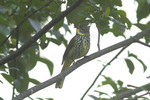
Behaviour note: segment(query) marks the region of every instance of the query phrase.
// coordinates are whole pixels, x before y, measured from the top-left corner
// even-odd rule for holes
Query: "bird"
[[[75,26],[76,28],[76,34],[70,41],[67,47],[63,56],[63,60],[62,61],[63,67],[61,71],[61,72],[68,68],[74,61],[74,60],[82,57],[86,55],[88,52],[90,48],[90,31],[89,33],[90,29],[89,22],[85,22],[79,25],[80,26]],[[56,82],[55,88],[60,88],[60,90],[63,86],[64,79],[61,80]]]

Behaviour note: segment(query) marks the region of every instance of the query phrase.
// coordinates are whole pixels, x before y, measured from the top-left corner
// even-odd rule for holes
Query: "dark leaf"
[[[48,41],[50,42],[50,41],[58,45],[62,44],[60,43],[62,42],[58,40],[53,38],[47,38]]]
[[[89,18],[94,19],[90,16],[91,15],[84,12],[77,13],[79,14],[79,15],[86,18]]]
[[[117,82],[120,87],[124,86],[123,85],[123,81],[119,80]]]
[[[150,5],[148,4],[147,0],[140,0],[138,6],[137,10],[137,14],[138,22],[142,19],[147,17],[150,13],[150,10],[147,9],[150,9]]]
[[[144,72],[146,71],[147,67],[142,60],[137,57],[138,56],[134,54],[129,52],[128,50],[128,57],[133,57],[134,58],[142,64]]]
[[[145,24],[138,23],[136,24],[132,24],[134,25],[143,31],[144,30],[148,28],[149,28],[149,26]]]
[[[112,97],[107,94],[107,93],[95,90],[94,92],[95,92],[99,93],[99,96],[104,95],[108,95],[106,96]]]
[[[54,31],[58,31],[60,27],[61,28],[62,27],[64,23],[64,19],[63,19],[60,21],[55,25],[53,29]]]
[[[4,99],[0,97],[0,100],[4,100]]]
[[[30,82],[36,85],[40,83],[42,83],[37,80],[32,78],[29,78],[29,82]]]
[[[7,28],[8,27],[2,24],[0,24],[0,34],[1,32],[4,36],[5,34],[5,36],[10,34],[10,30]]]
[[[55,100],[52,98],[46,98],[46,100]]]
[[[120,0],[112,0],[112,2],[116,5],[121,7],[122,5],[122,1]]]
[[[28,48],[30,49],[27,49],[25,53],[27,54],[25,55],[29,55],[25,57],[28,57],[24,59],[25,58],[21,58],[25,60],[23,60],[22,64],[24,63],[25,68],[25,72],[27,72],[33,69],[35,66],[37,62],[37,56],[39,55],[37,55],[35,50]],[[23,66],[24,65],[22,65],[22,66]]]
[[[2,73],[1,75],[12,85],[13,80],[14,81],[13,77],[7,74]]]
[[[33,28],[37,31],[37,32],[41,30],[41,26],[39,21],[37,20],[33,20],[30,18],[28,19]]]
[[[98,100],[98,97],[97,97],[93,95],[87,95],[90,97],[94,100]]]
[[[40,97],[36,98],[36,99],[41,100],[45,100],[42,98],[38,98]]]
[[[149,91],[150,91],[150,84],[146,84],[148,85],[144,86],[145,89]]]
[[[117,10],[117,12],[120,16],[123,22],[127,23],[128,29],[130,29],[132,24],[131,24],[130,20],[126,17],[126,12],[122,10]]]
[[[21,84],[20,80],[16,79],[14,81],[14,85],[16,88],[20,86]]]
[[[125,31],[124,27],[123,27],[116,23],[113,24],[113,29],[109,30],[112,32],[113,32],[113,33],[116,37],[121,36],[123,36],[125,38],[124,34],[123,34]]]
[[[117,92],[118,90],[117,83],[116,85],[115,81],[114,81],[109,77],[105,77],[107,76],[102,75],[105,79],[105,81],[102,81],[102,85],[110,85],[114,90],[114,92]]]
[[[48,43],[46,43],[46,39],[47,40],[45,33],[40,39],[40,46],[43,51],[48,45]]]
[[[18,80],[20,81],[20,83],[19,87],[16,88],[19,93],[21,93],[28,89],[29,81],[29,77],[28,73],[24,73],[23,75],[22,73],[22,77],[21,75]]]
[[[59,31],[54,31],[50,30],[51,34],[55,35],[55,36],[57,39],[59,41],[65,45],[66,47],[67,45],[67,41],[62,34],[61,35]],[[54,39],[53,38],[53,40],[54,40]]]
[[[6,73],[8,72],[4,69],[8,68],[4,65],[3,65],[1,66],[0,67],[0,71],[6,72]]]
[[[68,30],[71,34],[71,32],[67,24],[63,24],[64,30],[65,28],[65,34]]]
[[[38,61],[42,62],[47,65],[48,68],[50,73],[50,77],[53,73],[53,70],[54,66],[52,62],[49,60],[45,58],[39,57],[38,56]]]
[[[130,74],[133,74],[134,69],[135,69],[134,65],[130,59],[125,59],[125,61],[129,70]]]

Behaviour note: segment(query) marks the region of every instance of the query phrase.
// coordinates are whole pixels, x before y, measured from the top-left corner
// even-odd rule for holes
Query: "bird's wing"
[[[67,47],[63,56],[62,64],[63,64],[65,60],[68,55],[68,52],[71,50],[75,43],[75,37],[73,37],[70,41]]]

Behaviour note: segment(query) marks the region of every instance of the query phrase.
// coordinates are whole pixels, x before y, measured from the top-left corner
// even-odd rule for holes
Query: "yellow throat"
[[[76,33],[83,36],[84,35],[88,35],[86,34],[81,33],[79,29],[77,27],[76,32]]]

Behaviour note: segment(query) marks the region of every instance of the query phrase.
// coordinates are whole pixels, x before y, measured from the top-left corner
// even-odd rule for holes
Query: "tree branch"
[[[99,26],[96,21],[95,23],[98,30],[98,43],[97,41],[98,50],[100,50],[100,31]]]
[[[122,100],[123,98],[130,97],[130,96],[142,91],[144,90],[140,88],[146,88],[144,87],[150,86],[150,83],[147,84],[142,86],[138,88],[126,91],[121,93],[116,96],[118,97],[114,97],[110,99],[107,100]],[[135,100],[135,99],[134,98],[134,100]]]
[[[67,9],[54,19],[46,25],[42,28],[44,29],[42,29],[35,35],[31,38],[21,47],[16,51],[9,55],[1,59],[0,60],[0,66],[15,58],[25,51],[28,47],[29,47],[37,40],[48,31],[50,31],[48,30],[52,27],[66,16],[71,12],[78,6],[79,6],[79,4],[84,0],[77,0],[74,4]]]
[[[85,58],[81,59],[76,62],[78,64],[73,64],[73,65],[62,72],[56,76],[48,80],[33,87],[27,90],[20,94],[16,97],[11,100],[21,100],[30,95],[42,89],[51,85],[65,77],[80,66],[86,63],[87,62],[88,62],[105,54],[117,49],[128,45],[135,42],[135,39],[139,39],[149,34],[150,32],[150,28],[147,29],[139,33],[133,37],[129,39],[127,39],[123,41],[113,45],[100,51],[98,51],[92,54]]]

